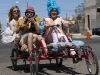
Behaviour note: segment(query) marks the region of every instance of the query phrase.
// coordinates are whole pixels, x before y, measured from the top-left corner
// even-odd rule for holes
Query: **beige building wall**
[[[88,7],[96,5],[96,0],[90,0],[86,2],[85,1],[84,6],[85,8],[89,8]]]
[[[100,13],[98,11],[97,13],[97,8],[100,7],[100,0],[90,0],[84,3],[84,7],[85,19],[85,27],[88,31],[90,27],[90,30],[94,29],[92,28],[96,28],[100,27]],[[89,28],[88,17],[88,16],[89,14],[90,26]]]
[[[96,18],[96,26],[97,28],[100,27],[100,13],[98,12],[97,11]]]
[[[96,0],[97,5],[99,2],[100,4],[100,0]]]
[[[97,28],[100,27],[100,12],[97,12],[96,15],[96,26]],[[100,7],[100,0],[96,0],[96,8]]]
[[[88,30],[90,30],[94,28],[95,26],[96,28],[96,9],[89,9],[85,11],[85,28]],[[89,16],[89,17],[88,18],[88,16]]]

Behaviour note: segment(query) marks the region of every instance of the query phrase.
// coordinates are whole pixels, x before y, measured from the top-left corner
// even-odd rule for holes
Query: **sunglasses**
[[[29,16],[34,16],[36,14],[32,13],[27,13],[24,15]]]
[[[57,10],[53,10],[50,12],[57,12]]]
[[[13,11],[14,13],[19,12],[19,10],[15,10]]]

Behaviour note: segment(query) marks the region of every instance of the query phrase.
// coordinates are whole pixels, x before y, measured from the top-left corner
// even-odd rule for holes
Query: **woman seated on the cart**
[[[25,16],[20,18],[17,23],[17,28],[20,28],[19,32],[21,36],[22,37],[20,41],[20,45],[23,47],[24,45],[24,47],[28,47],[28,52],[31,53],[33,47],[33,43],[34,45],[35,43],[36,47],[39,46],[39,43],[42,42],[45,48],[46,46],[45,42],[41,36],[42,35],[38,35],[40,32],[40,30],[38,22],[36,22],[36,21],[35,17],[36,19],[34,8],[31,6],[30,6],[28,7],[27,8],[25,12]],[[44,48],[44,55],[47,55],[47,50],[48,49]]]
[[[2,43],[8,43],[13,42],[17,37],[18,41],[17,39],[18,42],[20,38],[20,35],[15,33],[20,30],[18,29],[20,28],[16,28],[16,20],[17,22],[20,17],[20,11],[18,7],[19,6],[12,6],[10,10],[9,9],[8,18],[9,21],[8,22],[9,26],[4,30],[5,31],[1,33],[2,37],[2,40],[1,38]]]

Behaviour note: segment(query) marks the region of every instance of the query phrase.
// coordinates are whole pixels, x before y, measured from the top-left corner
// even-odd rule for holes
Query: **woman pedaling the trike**
[[[62,29],[64,24],[65,27],[69,27],[69,24],[72,24],[69,22],[64,20],[62,17],[58,16],[60,13],[60,9],[58,5],[54,5],[54,7],[52,3],[52,6],[49,2],[47,5],[48,15],[49,17],[48,18],[44,18],[43,20],[45,31],[44,37],[47,44],[53,43],[64,42],[70,42],[73,40],[71,38],[65,35]],[[75,55],[75,51],[71,51],[73,52],[70,54]]]

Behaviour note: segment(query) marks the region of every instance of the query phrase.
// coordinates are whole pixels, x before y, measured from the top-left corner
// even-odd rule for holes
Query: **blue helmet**
[[[60,13],[60,8],[57,4],[55,0],[48,0],[47,3],[48,16],[50,16],[50,13],[52,9],[56,9],[57,11],[57,15],[61,14]]]

